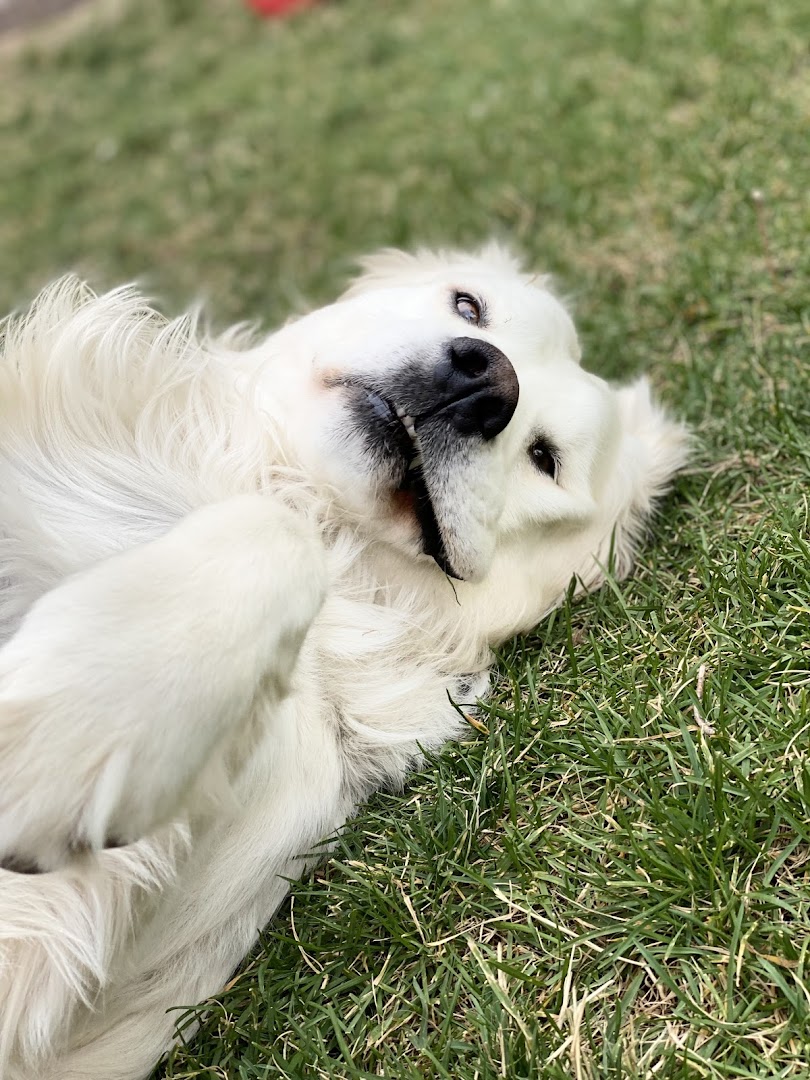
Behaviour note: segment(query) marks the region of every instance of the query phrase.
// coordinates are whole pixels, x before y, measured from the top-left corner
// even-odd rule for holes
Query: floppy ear
[[[616,391],[619,413],[620,436],[611,495],[608,501],[615,521],[613,536],[614,571],[617,577],[624,577],[631,569],[639,542],[642,538],[657,501],[670,487],[673,477],[686,463],[690,454],[692,438],[685,425],[670,418],[662,408],[652,400],[649,384],[645,377]]]

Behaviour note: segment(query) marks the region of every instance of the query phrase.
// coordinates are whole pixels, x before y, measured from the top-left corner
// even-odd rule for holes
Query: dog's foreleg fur
[[[133,912],[172,878],[179,855],[181,861],[188,841],[184,830],[173,826],[161,834],[125,849],[101,852],[92,865],[45,875],[20,875],[0,870],[0,1077],[39,1080],[43,1055],[52,1055],[62,1047],[78,1008],[91,1003],[109,968],[131,931]]]
[[[300,644],[325,595],[326,569],[319,543],[304,521],[268,496],[239,496],[196,511],[162,538],[110,559],[66,581],[39,600],[0,656],[0,850],[7,858],[46,866],[89,857],[76,851],[123,837],[132,841],[179,812],[205,812],[212,777],[226,783],[237,770],[246,745],[260,739],[287,691]],[[115,943],[130,926],[133,886],[170,877],[170,860],[157,845],[154,870],[138,851],[102,853],[105,866],[78,865],[40,879],[0,872],[0,1066],[14,1054],[35,1059],[38,1048],[59,1045],[58,1033],[74,1005],[104,983]],[[105,774],[106,756],[125,764]],[[251,707],[260,687],[264,710]],[[207,755],[189,756],[202,742]]]
[[[180,1010],[219,991],[287,894],[289,879],[297,878],[325,853],[322,838],[334,833],[353,809],[341,780],[339,741],[326,739],[318,724],[306,722],[312,710],[299,710],[291,697],[281,704],[236,785],[248,808],[216,824],[183,866],[175,882],[164,892],[158,917],[143,926],[125,968],[100,999],[98,1008],[78,1024],[70,1051],[59,1060],[52,1073],[45,1069],[40,1080],[122,1080],[147,1075],[159,1056],[169,1047]]]

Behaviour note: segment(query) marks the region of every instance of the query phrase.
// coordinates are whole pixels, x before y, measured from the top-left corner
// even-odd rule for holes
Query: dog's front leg
[[[284,695],[304,637],[323,600],[326,587],[325,557],[319,541],[308,525],[271,497],[246,494],[193,512],[161,539],[115,556],[58,586],[35,604],[10,642],[0,652],[0,863],[16,869],[51,870],[83,852],[135,840],[176,817],[200,796],[200,788],[221,780],[226,747],[252,713],[251,704],[258,690],[268,697]]]

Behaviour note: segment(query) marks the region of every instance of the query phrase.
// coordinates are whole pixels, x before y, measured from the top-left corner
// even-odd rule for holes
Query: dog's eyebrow
[[[558,440],[545,429],[538,427],[532,430],[529,435],[528,446],[531,447],[535,444],[542,441],[551,454],[552,452],[559,460],[562,456]]]

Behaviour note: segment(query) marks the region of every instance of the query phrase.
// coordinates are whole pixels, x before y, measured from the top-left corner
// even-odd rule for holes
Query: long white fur
[[[459,716],[447,697],[470,703],[485,691],[491,646],[534,623],[560,601],[574,572],[587,589],[597,584],[612,553],[616,574],[628,573],[645,520],[685,455],[685,432],[652,403],[644,381],[614,393],[617,434],[606,441],[604,474],[571,522],[556,520],[558,492],[549,488],[538,505],[550,522],[530,533],[519,520],[526,476],[505,507],[494,559],[481,581],[452,585],[404,539],[368,530],[345,493],[313,469],[300,448],[309,435],[288,421],[290,402],[300,391],[300,367],[377,309],[391,287],[425,291],[476,273],[504,293],[533,285],[510,256],[492,247],[477,256],[387,253],[371,263],[343,301],[258,343],[206,337],[193,314],[167,323],[131,287],[98,297],[70,278],[45,290],[26,317],[7,322],[0,378],[0,643],[0,806],[0,857],[20,846],[58,869],[34,876],[0,870],[0,1076],[16,1080],[130,1080],[146,1076],[172,1040],[172,1006],[192,1004],[218,991],[282,900],[288,887],[363,799],[380,784],[400,784],[425,747],[437,747],[459,732]],[[579,354],[561,306],[552,301],[549,335],[572,371]],[[129,846],[98,851],[112,833]],[[267,371],[279,388],[278,401],[264,389]]]

